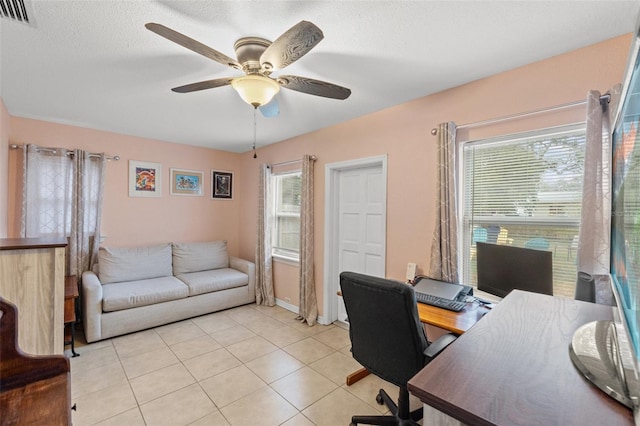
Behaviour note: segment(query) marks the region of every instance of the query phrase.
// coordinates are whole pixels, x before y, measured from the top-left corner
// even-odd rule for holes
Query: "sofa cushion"
[[[216,241],[212,242],[188,243],[175,243],[172,245],[173,251],[173,271],[174,275],[178,275],[188,273],[229,267],[229,259],[226,241]]]
[[[103,312],[123,310],[188,297],[189,292],[189,288],[181,281],[172,276],[142,280],[107,284],[102,286],[103,290]]]
[[[236,287],[240,287],[248,284],[248,275],[234,269],[227,268],[196,272],[185,274],[177,275],[177,278],[184,282],[189,288],[189,296],[194,296],[200,294],[223,290]]]
[[[104,284],[147,279],[168,276],[172,276],[172,253],[170,244],[130,248],[114,248],[100,247],[98,256],[99,270],[98,274],[100,281]]]

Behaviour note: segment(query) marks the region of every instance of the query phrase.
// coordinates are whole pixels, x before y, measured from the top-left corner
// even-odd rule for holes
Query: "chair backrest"
[[[548,250],[550,246],[550,244],[548,240],[544,238],[540,237],[529,239],[524,245],[525,248],[541,250]]]
[[[501,228],[500,226],[493,225],[488,227],[487,228],[487,238],[486,242],[494,244],[496,244]]]
[[[596,301],[595,281],[593,276],[585,272],[579,272],[578,273],[575,291],[574,295],[574,299],[588,302],[595,303]]]
[[[483,228],[475,228],[473,231],[473,238],[472,243],[481,242],[487,242],[488,234],[487,229]]]
[[[340,276],[340,283],[350,329],[351,347],[353,357],[368,370],[384,380],[400,386],[406,386],[407,381],[425,366],[424,352],[428,346],[423,327],[419,319],[414,291],[410,285],[386,279],[350,272],[343,272]]]
[[[500,229],[496,242],[496,244],[501,245],[506,245],[508,242],[508,229],[506,228],[500,228]]]

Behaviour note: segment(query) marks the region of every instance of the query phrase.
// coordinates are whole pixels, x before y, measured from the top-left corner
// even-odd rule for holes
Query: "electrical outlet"
[[[412,282],[414,279],[416,275],[416,267],[417,267],[416,263],[410,262],[409,262],[407,266],[406,277],[407,281]]]

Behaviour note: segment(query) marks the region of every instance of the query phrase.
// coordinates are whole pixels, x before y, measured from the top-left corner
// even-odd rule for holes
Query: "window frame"
[[[99,237],[100,230],[93,230],[91,225],[97,221],[98,197],[101,174],[101,168],[93,164],[98,161],[98,156],[89,155],[85,168],[84,187],[80,189],[76,175],[77,164],[74,160],[74,154],[73,150],[61,148],[59,152],[50,148],[38,148],[38,156],[37,165],[31,172],[30,178],[35,180],[37,186],[34,204],[39,206],[38,210],[31,208],[28,229],[24,229],[27,235],[36,235],[40,237],[57,237],[70,238],[75,231],[81,231],[90,237]],[[85,191],[83,198],[87,200],[86,207],[76,220],[84,224],[83,230],[73,229],[74,219],[73,193],[79,190]],[[64,166],[64,180],[57,179],[58,185],[54,185],[57,190],[47,191],[48,185],[41,185],[41,181],[52,181],[51,175],[60,176],[61,174],[55,170]],[[53,217],[63,216],[63,220],[57,219],[48,221],[55,223],[56,228],[44,223],[44,218],[48,216]],[[26,196],[27,187],[22,187],[22,197]],[[52,158],[60,161],[51,161]]]
[[[471,231],[467,234],[467,228],[471,229],[470,221],[486,224],[505,225],[521,225],[540,226],[545,228],[552,227],[575,227],[576,234],[579,234],[581,218],[581,213],[575,218],[559,216],[555,218],[546,217],[476,216],[472,218],[465,218],[466,195],[465,190],[465,173],[464,150],[471,144],[479,145],[488,144],[496,145],[501,144],[508,145],[519,141],[538,137],[543,138],[554,134],[569,133],[581,133],[585,140],[586,149],[586,123],[582,122],[538,129],[465,141],[456,142],[456,151],[457,157],[455,174],[457,179],[456,188],[459,195],[457,208],[458,218],[458,233],[457,237],[458,251],[458,268],[461,281],[466,281],[470,274],[466,269],[471,263],[471,250],[473,245]],[[477,283],[468,283],[464,283],[477,288]],[[555,276],[554,278],[554,290],[555,288]]]
[[[299,251],[284,248],[276,246],[275,242],[278,241],[279,229],[279,223],[278,218],[283,217],[296,217],[300,220],[300,213],[282,212],[278,212],[279,205],[280,187],[279,180],[293,175],[302,176],[302,170],[298,169],[294,170],[271,174],[271,181],[273,190],[272,193],[273,200],[272,201],[272,256],[277,259],[296,266],[299,262]]]

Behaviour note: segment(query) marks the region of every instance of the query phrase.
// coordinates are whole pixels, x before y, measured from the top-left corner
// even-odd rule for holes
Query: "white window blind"
[[[301,184],[301,172],[297,172],[275,175],[273,176],[274,184],[274,221],[273,250],[274,254],[292,258],[298,258],[299,252],[300,226]]]
[[[462,216],[463,242],[462,266],[464,283],[473,285],[477,284],[475,250],[476,242],[484,242],[551,251],[553,260],[554,295],[573,297],[576,278],[576,256],[579,230],[585,145],[585,126],[568,126],[560,129],[546,130],[513,136],[465,143],[462,147],[462,170],[463,212]]]

